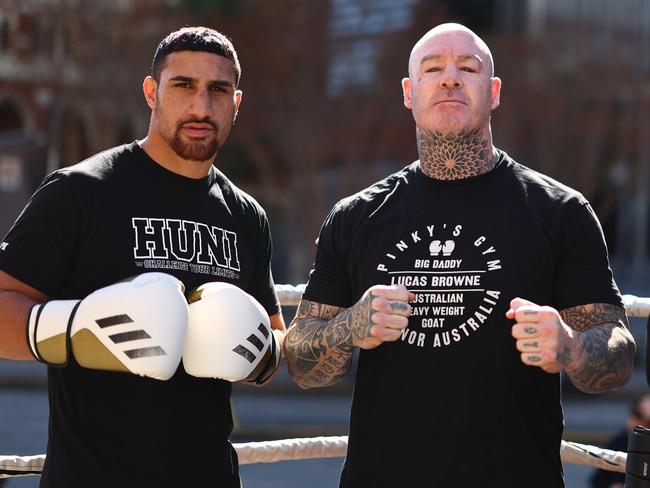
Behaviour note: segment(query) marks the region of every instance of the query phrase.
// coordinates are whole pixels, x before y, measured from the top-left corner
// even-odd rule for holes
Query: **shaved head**
[[[453,35],[465,36],[473,44],[476,49],[474,53],[467,53],[466,56],[476,55],[493,78],[494,74],[494,64],[492,55],[490,50],[486,43],[477,35],[471,30],[461,24],[453,23],[446,23],[437,26],[429,31],[417,41],[412,50],[409,59],[408,71],[411,78],[415,73],[424,56],[430,51],[430,47],[436,43],[436,40]]]
[[[501,80],[494,76],[492,55],[486,43],[472,31],[463,25],[452,23],[447,23],[436,26],[419,39],[412,49],[409,59],[409,76],[402,80],[405,106],[411,110],[418,129],[439,132],[443,134],[457,134],[478,130],[482,138],[491,144],[490,123],[491,111],[498,107],[500,98]]]

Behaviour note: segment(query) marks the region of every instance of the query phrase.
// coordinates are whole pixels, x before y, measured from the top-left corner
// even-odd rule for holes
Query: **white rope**
[[[624,473],[628,453],[599,448],[594,446],[572,442],[562,441],[560,454],[563,462],[573,464],[589,466],[606,470]]]
[[[650,316],[650,297],[648,298],[639,297],[631,294],[627,294],[622,296],[627,315],[631,317],[646,317]]]
[[[296,306],[299,304],[301,297],[304,292],[306,285],[304,284],[295,285],[283,284],[276,284],[275,287],[280,303],[284,306]]]
[[[45,455],[36,455],[34,456],[0,456],[0,479],[19,476],[36,475],[41,475],[42,470],[45,459]]]
[[[322,437],[289,439],[261,442],[242,443],[233,445],[237,452],[240,464],[271,463],[282,461],[320,458],[345,457],[347,450],[347,436],[334,436],[330,437]]]
[[[239,458],[239,464],[270,463],[282,461],[337,457],[345,457],[347,449],[347,436],[288,439],[262,442],[238,443],[233,444]],[[560,453],[563,462],[593,467],[611,471],[624,472],[627,454],[573,442],[562,441]],[[41,474],[46,455],[24,457],[16,456],[0,456],[0,478]]]

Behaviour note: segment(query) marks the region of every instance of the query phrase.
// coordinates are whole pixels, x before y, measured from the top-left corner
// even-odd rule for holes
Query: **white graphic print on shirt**
[[[436,224],[413,230],[410,235],[396,242],[393,249],[385,253],[383,262],[378,264],[377,270],[387,273],[389,284],[403,284],[417,296],[412,303],[413,312],[407,329],[403,330],[401,339],[404,343],[420,347],[439,347],[452,346],[479,330],[492,313],[502,291],[490,286],[492,274],[501,270],[501,261],[496,250],[487,237],[479,233],[474,235],[460,225]]]
[[[134,255],[137,266],[149,269],[176,269],[232,279],[239,279],[240,267],[237,234],[228,230],[198,222],[174,219],[133,217],[132,222],[134,233]]]

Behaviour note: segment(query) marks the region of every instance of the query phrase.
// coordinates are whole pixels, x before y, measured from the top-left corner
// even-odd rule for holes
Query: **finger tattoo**
[[[531,335],[537,333],[537,331],[536,327],[535,327],[528,326],[524,328],[524,332]]]
[[[404,312],[408,311],[409,307],[410,306],[406,303],[402,302],[390,302],[390,308],[392,312]]]
[[[534,363],[541,361],[541,357],[536,355],[530,355],[529,354],[528,359],[530,362],[536,362]]]
[[[525,347],[538,348],[538,342],[536,341],[532,341],[534,342],[528,342],[523,344]]]

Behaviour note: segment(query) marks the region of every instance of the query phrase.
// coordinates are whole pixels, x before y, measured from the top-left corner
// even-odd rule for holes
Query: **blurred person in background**
[[[625,425],[603,448],[615,451],[627,452],[628,438],[634,427],[639,426],[650,428],[650,393],[646,393],[636,397],[632,402],[627,417]],[[611,471],[599,469],[595,471],[590,480],[590,484],[591,488],[623,488],[625,483],[625,474]]]
[[[635,343],[629,331],[621,297],[612,276],[600,225],[588,202],[578,192],[520,164],[492,144],[490,114],[500,103],[501,80],[495,76],[490,48],[473,32],[459,24],[443,24],[426,33],[411,49],[407,77],[402,82],[404,103],[415,119],[419,161],[335,205],[321,228],[314,265],[304,294],[284,343],[291,376],[304,388],[335,384],[348,373],[354,351],[360,349],[350,422],[348,450],[340,481],[340,487],[448,486],[457,488],[494,487],[560,488],[564,486],[560,447],[563,425],[559,371],[563,371],[582,392],[598,393],[625,385],[632,371]]]
[[[48,364],[49,437],[41,487],[49,488],[128,487],[240,487],[237,456],[228,439],[233,427],[230,403],[231,380],[263,385],[277,367],[284,327],[271,273],[271,237],[265,212],[254,199],[233,185],[213,164],[233,125],[243,96],[238,87],[241,70],[232,42],[216,30],[190,26],[169,34],[159,45],[154,56],[151,73],[143,82],[144,97],[152,112],[146,138],[114,148],[47,176],[0,245],[0,358],[43,361]],[[218,328],[215,323],[227,314],[233,327]],[[232,343],[223,354],[215,349]],[[229,289],[226,301],[221,292]]]

